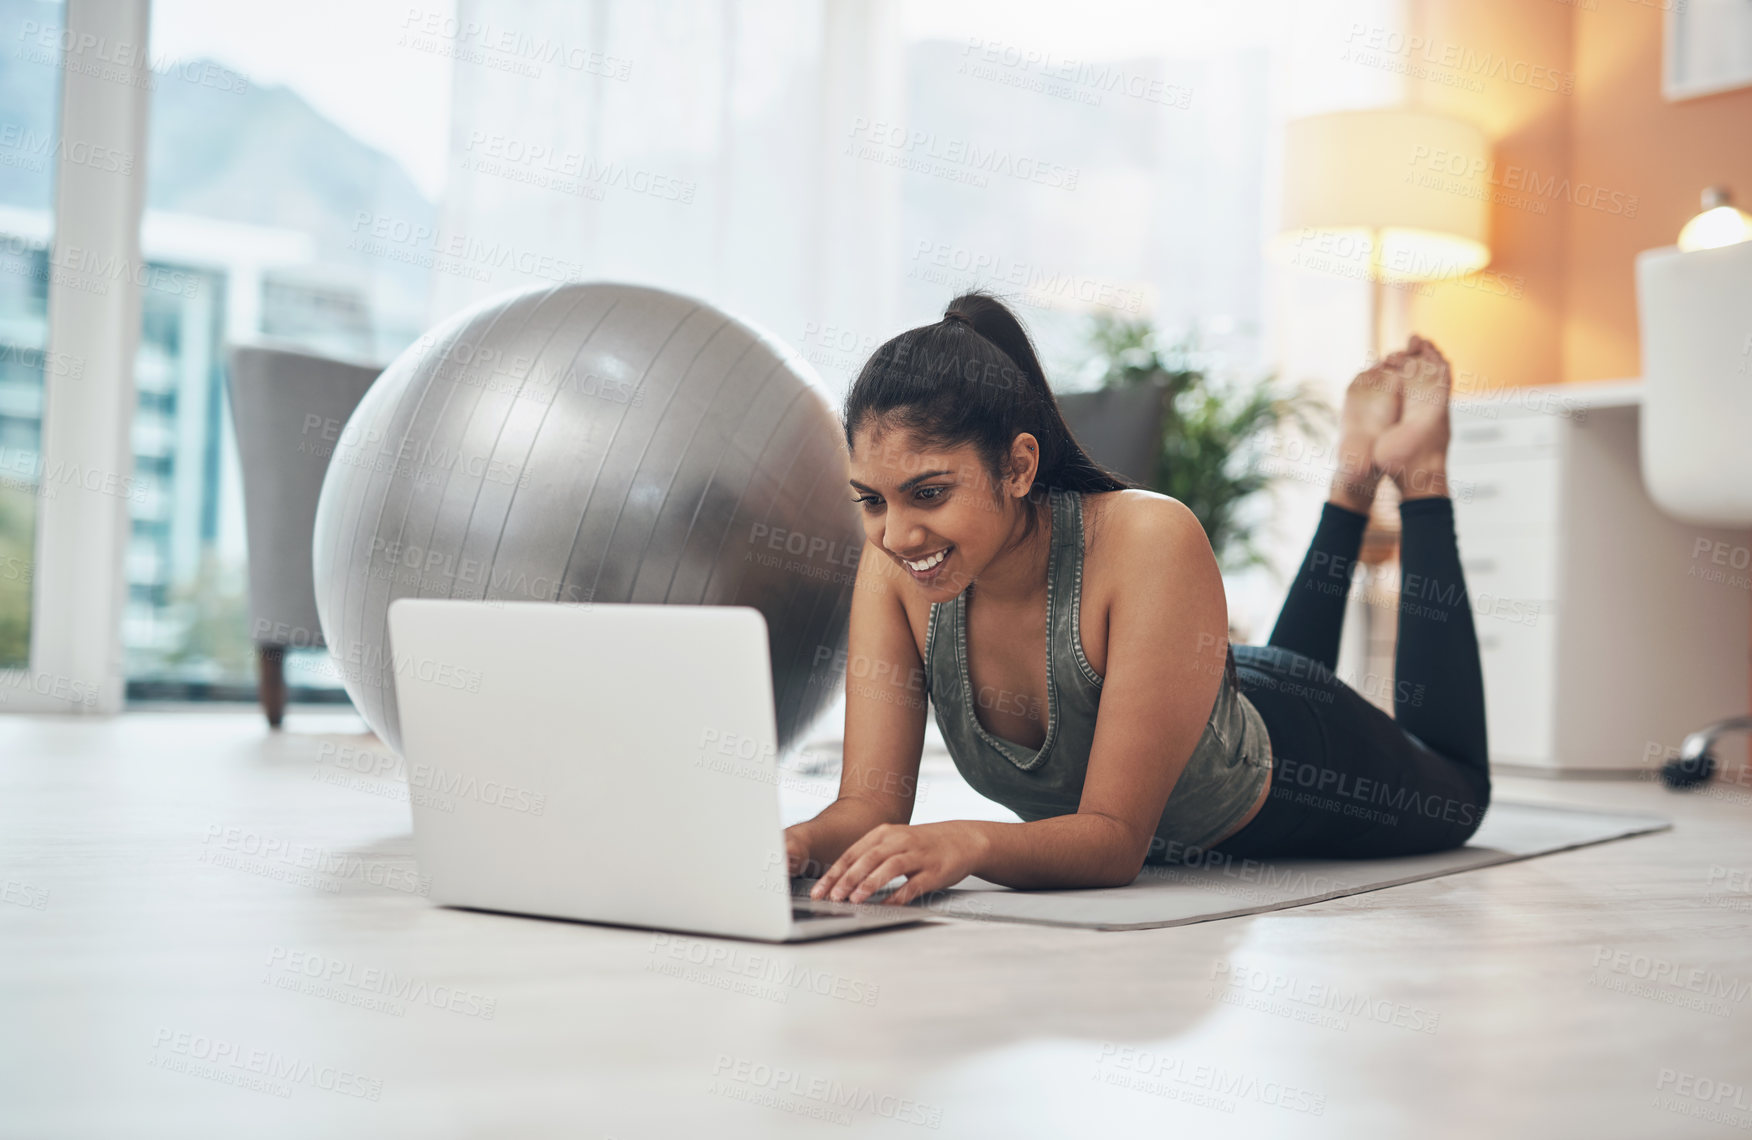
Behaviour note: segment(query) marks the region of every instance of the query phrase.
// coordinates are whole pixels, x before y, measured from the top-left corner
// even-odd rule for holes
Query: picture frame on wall
[[[1654,0],[1664,11],[1663,93],[1669,101],[1684,100],[1752,86],[1752,0]]]

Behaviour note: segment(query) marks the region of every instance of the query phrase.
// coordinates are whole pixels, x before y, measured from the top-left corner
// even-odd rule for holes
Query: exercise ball
[[[396,597],[433,597],[590,604],[643,603],[746,605],[760,609],[768,625],[780,749],[787,749],[836,696],[844,671],[851,592],[864,537],[847,480],[846,453],[838,418],[812,369],[794,350],[749,324],[696,299],[653,288],[615,283],[568,283],[496,297],[452,317],[411,345],[376,379],[336,437],[316,510],[313,567],[321,634],[357,711],[389,747],[401,751],[386,609]],[[579,645],[578,653],[614,654],[614,645]]]

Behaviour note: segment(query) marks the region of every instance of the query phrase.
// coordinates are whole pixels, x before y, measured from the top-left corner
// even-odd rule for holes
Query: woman
[[[1266,647],[1230,646],[1222,580],[1202,526],[1182,503],[1118,479],[1095,464],[1068,433],[1024,329],[1000,301],[978,292],[956,299],[942,321],[902,333],[877,350],[849,390],[844,413],[851,479],[867,537],[850,616],[850,653],[862,681],[849,678],[841,794],[815,818],[786,830],[792,873],[821,873],[812,896],[860,902],[903,875],[885,901],[900,904],[973,875],[1016,888],[1120,886],[1133,880],[1145,862],[1187,862],[1213,850],[1232,857],[1373,857],[1433,851],[1464,845],[1480,824],[1490,793],[1480,664],[1447,495],[1448,362],[1420,337],[1350,383],[1330,498]],[[1392,718],[1333,676],[1347,590],[1376,486],[1384,475],[1401,488],[1403,586],[1396,665]],[[956,765],[974,789],[1014,810],[1025,821],[909,824],[925,726],[925,693]]]

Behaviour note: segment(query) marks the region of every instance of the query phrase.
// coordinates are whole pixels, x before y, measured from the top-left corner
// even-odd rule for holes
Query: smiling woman
[[[850,616],[850,653],[870,667],[848,676],[845,751],[839,799],[786,834],[793,873],[820,873],[814,896],[860,902],[900,876],[907,881],[887,899],[900,904],[973,875],[1011,887],[1110,887],[1131,882],[1144,863],[1190,860],[1213,848],[1240,855],[1389,855],[1458,847],[1476,830],[1488,802],[1481,678],[1445,485],[1448,367],[1440,352],[1419,338],[1354,380],[1345,405],[1342,463],[1311,548],[1267,647],[1230,647],[1223,584],[1202,526],[1181,502],[1141,489],[1095,464],[1069,434],[1026,332],[1002,302],[978,292],[957,298],[942,319],[884,343],[861,370],[843,409],[852,487],[867,537]],[[1398,691],[1418,694],[1389,717],[1331,675],[1348,584],[1373,490],[1384,473],[1401,486],[1406,568],[1449,583],[1440,612],[1401,618]],[[925,692],[956,766],[974,789],[1017,812],[1023,823],[957,821],[909,826],[926,718]],[[1369,807],[1384,790],[1403,817]],[[1438,677],[1445,701],[1423,701]]]

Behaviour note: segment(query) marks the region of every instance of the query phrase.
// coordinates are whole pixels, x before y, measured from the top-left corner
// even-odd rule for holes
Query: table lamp
[[[1489,264],[1490,151],[1488,141],[1479,127],[1451,117],[1408,108],[1337,111],[1291,120],[1285,126],[1283,207],[1278,242],[1293,264],[1370,282],[1369,345],[1377,361],[1400,346],[1393,341],[1408,330],[1388,328],[1382,313],[1388,286],[1461,278]],[[1374,567],[1396,558],[1398,541],[1397,495],[1388,487],[1374,500],[1358,561]],[[1361,608],[1362,640],[1378,652],[1383,638],[1374,628],[1379,619],[1372,606]],[[1396,308],[1403,315],[1403,294],[1395,288]]]
[[[1480,128],[1464,121],[1420,110],[1396,108],[1333,112],[1291,120],[1285,127],[1283,211],[1278,241],[1294,263],[1371,281],[1370,344],[1378,358],[1396,346],[1383,344],[1382,298],[1387,284],[1448,280],[1474,273],[1488,264],[1489,144]]]

